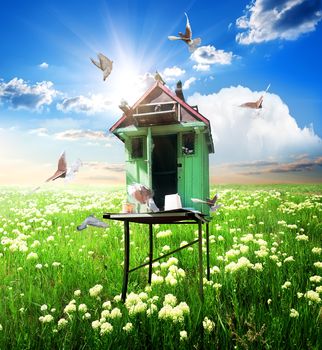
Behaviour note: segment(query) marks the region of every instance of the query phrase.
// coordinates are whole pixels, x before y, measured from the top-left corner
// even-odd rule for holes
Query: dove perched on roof
[[[136,183],[133,184],[128,186],[128,194],[137,201],[141,204],[146,204],[149,209],[153,212],[157,212],[160,210],[159,209],[156,205],[153,199],[153,191],[144,185]]]
[[[189,47],[190,52],[192,52],[196,50],[197,46],[199,46],[201,43],[201,38],[198,38],[192,39],[192,33],[191,26],[187,15],[185,12],[186,20],[187,18],[186,25],[186,30],[184,34],[181,32],[178,33],[179,37],[177,36],[168,36],[168,39],[171,40],[183,40]]]
[[[92,63],[97,66],[97,67],[103,71],[103,80],[105,81],[110,74],[112,70],[113,62],[104,55],[100,53],[96,56],[98,56],[99,62],[98,62],[91,58]]]
[[[92,214],[85,219],[81,225],[77,226],[77,230],[79,230],[79,231],[84,229],[87,228],[88,225],[94,226],[102,228],[106,228],[110,226],[109,225],[101,221],[94,217],[94,215]]]

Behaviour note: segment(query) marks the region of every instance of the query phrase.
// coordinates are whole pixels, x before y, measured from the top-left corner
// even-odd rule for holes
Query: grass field
[[[45,189],[32,194],[20,189],[4,188],[0,189],[0,349],[245,349],[322,349],[322,185],[267,185],[263,186],[220,186],[216,188],[220,196],[219,203],[223,205],[213,216],[210,226],[211,280],[205,282],[204,290],[205,300],[202,306],[198,296],[198,253],[196,244],[154,264],[151,287],[147,283],[147,269],[140,269],[130,274],[128,297],[125,305],[120,301],[123,255],[123,225],[112,220],[108,229],[90,227],[80,232],[75,229],[90,213],[101,219],[104,212],[119,212],[125,195],[124,190],[85,189]],[[196,237],[196,225],[161,225],[155,228],[155,255],[163,254]],[[131,228],[131,266],[143,263],[148,257],[148,243],[146,227],[133,224]]]

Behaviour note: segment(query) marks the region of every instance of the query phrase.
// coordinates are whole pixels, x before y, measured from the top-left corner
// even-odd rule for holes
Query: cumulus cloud
[[[172,81],[181,76],[185,74],[185,70],[182,69],[176,66],[171,67],[165,68],[162,74],[165,80]]]
[[[237,34],[236,39],[240,44],[246,44],[259,43],[276,39],[293,40],[297,39],[300,35],[309,32],[314,31],[318,23],[322,18],[321,1],[317,0],[256,0],[246,7],[246,15],[239,17],[236,21],[237,27],[245,31]]]
[[[85,113],[89,115],[103,112],[109,109],[111,105],[111,101],[107,99],[107,98],[100,94],[93,94],[88,97],[82,96],[82,95],[70,98],[66,98],[56,105],[57,109],[63,112],[68,112]]]
[[[210,67],[210,65],[208,64],[200,64],[200,63],[196,65],[193,65],[193,69],[197,71],[209,71]]]
[[[53,99],[60,93],[54,89],[52,81],[46,81],[38,82],[34,85],[30,85],[22,79],[16,77],[8,82],[0,82],[0,102],[7,104],[11,107],[15,109],[28,109],[41,111],[44,106],[49,105],[53,102]]]
[[[226,52],[223,50],[217,50],[214,46],[210,45],[206,46],[202,46],[198,48],[191,54],[190,59],[191,59],[196,62],[201,65],[206,65],[215,64],[226,65],[231,64],[232,59],[233,57],[233,53],[231,52]]]
[[[44,62],[40,64],[39,63],[39,68],[42,69],[47,69],[49,66],[49,64],[45,62]]]
[[[191,84],[193,84],[196,80],[196,78],[195,77],[191,77],[185,81],[182,87],[183,90],[186,90],[190,88]]]
[[[56,139],[65,140],[69,140],[73,141],[82,139],[99,140],[104,140],[106,141],[108,137],[103,131],[86,130],[76,129],[72,129],[70,130],[66,130],[62,132],[57,133],[53,134]]]
[[[263,110],[254,110],[238,107],[242,103],[246,101],[256,101],[264,92],[257,92],[241,86],[224,88],[218,92],[208,95],[203,95],[196,93],[188,98],[188,103],[192,105],[198,105],[200,112],[210,120],[211,124],[216,153],[215,158],[219,161],[224,162],[228,159],[235,162],[240,161],[269,160],[273,159],[279,161],[289,159],[291,155],[304,153],[314,156],[321,154],[322,146],[322,141],[320,137],[314,133],[313,126],[301,128],[298,126],[296,120],[291,116],[287,106],[278,95],[271,93],[264,94]]]

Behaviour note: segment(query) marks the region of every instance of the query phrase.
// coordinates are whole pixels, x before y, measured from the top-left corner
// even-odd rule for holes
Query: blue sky
[[[96,183],[112,183],[123,179],[123,145],[106,131],[122,115],[118,107],[121,97],[133,104],[151,84],[156,69],[161,73],[169,88],[173,89],[178,78],[184,83],[184,93],[188,103],[199,105],[199,110],[211,121],[216,152],[211,158],[212,182],[321,182],[322,146],[322,83],[322,24],[321,1],[305,0],[208,1],[36,1],[13,1],[1,3],[0,22],[1,41],[0,80],[0,161],[11,173],[0,175],[0,184],[31,184],[50,176],[56,165],[59,154],[65,149],[68,162],[80,157],[84,164],[77,181]],[[194,37],[201,37],[203,43],[192,54],[183,42],[167,40],[167,35],[176,35],[186,27],[184,12],[188,13]],[[90,61],[100,51],[113,60],[113,70],[107,81],[103,82],[101,73]],[[263,109],[259,112],[237,107],[243,102],[256,100],[265,90],[269,83],[270,88],[264,97]]]

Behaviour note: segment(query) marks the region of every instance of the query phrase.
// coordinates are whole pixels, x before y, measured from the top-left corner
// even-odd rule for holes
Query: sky
[[[192,105],[198,105],[200,113],[210,120],[216,153],[210,155],[211,183],[300,183],[321,182],[322,178],[322,32],[322,6],[320,0],[188,1],[150,1],[94,0],[20,1],[1,1],[0,22],[0,162],[0,185],[38,185],[54,173],[60,154],[65,150],[68,166],[80,158],[83,164],[74,180],[76,184],[103,184],[110,185],[124,183],[124,146],[108,129],[123,115],[118,106],[122,98],[134,104],[154,82],[154,72],[159,72],[169,88],[173,90],[177,81],[182,80],[186,101]],[[201,44],[193,53],[183,41],[169,41],[167,36],[185,32],[186,12],[189,18],[194,38],[201,37]],[[113,61],[113,70],[105,82],[102,78],[102,72],[89,60],[101,52]],[[263,108],[259,110],[238,107],[243,103],[256,100],[264,94]]]

